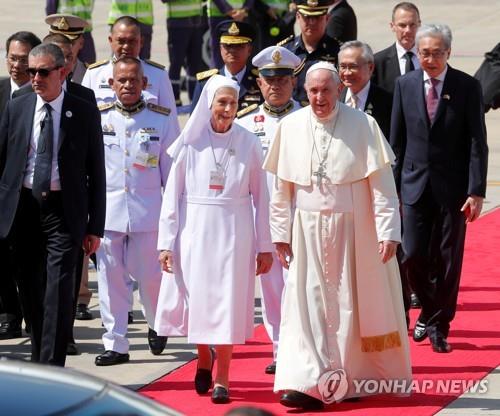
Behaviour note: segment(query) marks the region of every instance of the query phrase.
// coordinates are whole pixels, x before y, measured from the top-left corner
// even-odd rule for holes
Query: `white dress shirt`
[[[398,43],[400,42],[396,42],[396,47],[399,64],[400,70],[400,74],[403,75],[405,74],[406,58],[403,56],[408,52],[405,48]],[[415,69],[416,69],[420,68],[420,64],[417,55],[417,49],[415,44],[409,51],[413,52],[412,61],[413,64]]]
[[[368,81],[362,89],[356,94],[357,98],[357,106],[356,108],[362,111],[364,111],[366,104],[369,91],[370,87],[370,81]],[[346,93],[345,100],[344,102],[348,105],[350,105],[351,101],[351,97],[353,94],[350,88],[348,88]]]
[[[36,157],[37,153],[36,151],[41,129],[41,123],[46,116],[46,112],[43,106],[47,103],[41,97],[37,95],[37,99],[34,113],[33,124],[28,155],[23,184],[24,187],[31,189],[33,185],[33,181]],[[52,108],[51,115],[52,113],[54,131],[53,132],[53,153],[50,191],[56,191],[61,190],[58,163],[58,149],[60,130],[60,124],[62,107],[64,96],[64,91],[62,90],[57,98],[48,103]]]
[[[29,81],[24,84],[20,86],[13,81],[11,77],[10,79],[10,84],[11,88],[10,97],[8,98],[12,99],[12,96],[14,92],[23,87],[29,84],[31,82]]]
[[[436,79],[440,81],[435,87],[437,94],[438,97],[441,97],[441,95],[443,87],[444,80],[447,72],[448,67],[447,64],[445,68],[437,77],[433,78]],[[423,70],[424,90],[425,97],[427,97],[428,92],[431,87],[431,83],[430,79],[431,77],[424,71]]]
[[[224,76],[228,77],[226,78],[231,78],[235,77],[239,85],[240,85],[243,79],[244,75],[246,71],[246,66],[239,72],[236,74],[235,75],[231,74],[231,73],[225,65],[224,67]]]

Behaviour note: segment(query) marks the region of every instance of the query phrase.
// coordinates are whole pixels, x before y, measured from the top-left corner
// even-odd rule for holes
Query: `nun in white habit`
[[[208,345],[215,345],[217,365],[212,401],[217,404],[229,402],[229,367],[233,344],[241,344],[253,334],[253,320],[255,275],[268,272],[272,263],[272,246],[269,225],[269,199],[265,173],[262,169],[263,155],[260,141],[250,132],[233,122],[237,112],[239,86],[236,82],[223,76],[215,75],[207,82],[197,105],[181,135],[169,150],[174,160],[164,194],[159,226],[158,248],[161,252],[159,260],[165,270],[159,296],[155,327],[158,334],[168,336],[188,336],[188,342],[198,344],[198,366],[195,378],[195,389],[200,394],[208,392],[212,384],[212,369],[215,357]]]

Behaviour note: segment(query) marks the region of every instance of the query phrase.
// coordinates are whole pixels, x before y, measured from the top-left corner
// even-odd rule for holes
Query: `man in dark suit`
[[[374,58],[372,50],[368,44],[358,41],[349,41],[342,45],[338,56],[339,62],[339,74],[343,84],[347,87],[342,92],[339,100],[354,108],[361,110],[375,118],[386,138],[389,137],[392,100],[392,95],[375,84],[370,81],[374,65]]]
[[[74,61],[72,42],[65,35],[59,34],[48,34],[43,41],[44,44],[53,44],[59,47],[63,53],[65,61],[65,78],[62,85],[63,90],[84,100],[97,107],[94,91],[70,80],[70,76],[72,72]],[[82,270],[84,262],[84,257],[83,250],[80,251],[75,272],[76,276],[74,308],[74,318],[76,317],[78,298],[82,277]],[[67,355],[77,355],[78,351],[73,334],[68,344]],[[20,89],[13,94],[14,98],[34,91],[30,83],[28,85]],[[83,305],[86,309],[88,305]],[[86,261],[89,262],[87,257]],[[89,314],[91,313],[87,310]]]
[[[328,21],[326,31],[329,37],[336,39],[340,44],[357,39],[357,20],[353,9],[346,0],[336,0],[330,7],[328,14]]]
[[[99,114],[96,107],[64,91],[61,85],[65,76],[64,57],[60,48],[47,44],[38,46],[29,53],[29,67],[34,93],[26,94],[9,102],[4,111],[0,128],[0,238],[7,238],[13,242],[16,263],[19,268],[18,278],[25,282],[25,291],[22,301],[24,310],[31,322],[32,361],[64,366],[68,339],[71,335],[75,276],[74,271],[79,250],[82,245],[88,254],[96,251],[103,233],[105,214],[105,178],[103,148]]]
[[[375,68],[372,80],[379,86],[392,93],[394,89],[395,80],[400,76],[420,67],[416,53],[415,40],[415,35],[420,25],[420,16],[418,8],[412,3],[408,2],[400,2],[393,8],[392,19],[390,26],[396,37],[396,42],[387,48],[375,54]]]
[[[202,89],[206,83],[213,75],[218,74],[231,78],[237,81],[240,87],[239,93],[238,108],[239,111],[253,104],[261,104],[263,101],[262,95],[256,81],[258,74],[257,70],[247,63],[252,53],[255,36],[255,31],[252,26],[246,23],[229,20],[225,20],[218,25],[217,29],[220,51],[224,66],[218,69],[211,69],[197,74],[197,82],[194,89],[191,108],[192,113],[200,97]]]
[[[5,240],[0,240],[0,263],[2,267],[0,274],[0,339],[10,339],[22,336],[21,324],[23,319],[23,315],[18,296],[18,288],[21,292],[21,287],[17,287],[14,277],[14,265],[12,261],[11,248]],[[20,31],[15,33],[8,38],[6,42],[8,78],[0,80],[0,116],[6,104],[11,98],[13,93],[19,88],[26,84],[29,84],[29,75],[27,71],[28,65],[28,55],[31,49],[41,43],[40,39],[31,32]]]
[[[452,351],[447,339],[451,322],[455,315],[463,255],[466,223],[473,221],[480,215],[486,188],[487,158],[488,152],[480,83],[472,77],[447,65],[451,47],[451,30],[445,25],[427,25],[420,28],[416,38],[419,59],[422,69],[411,72],[396,81],[392,114],[390,142],[396,154],[396,163],[394,169],[396,185],[401,197],[403,216],[403,244],[409,276],[423,307],[413,332],[414,341],[419,342],[428,336],[434,352],[445,353]]]

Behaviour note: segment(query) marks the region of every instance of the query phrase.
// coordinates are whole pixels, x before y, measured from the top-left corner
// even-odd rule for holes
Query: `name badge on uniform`
[[[158,154],[153,150],[152,141],[153,141],[149,133],[142,130],[137,133],[135,137],[139,144],[139,148],[136,154],[133,166],[140,169],[149,168],[154,168],[158,167],[159,161]]]
[[[221,170],[216,170],[214,171],[210,171],[210,176],[209,189],[219,190],[223,190],[224,189],[225,179],[225,175],[223,171]]]
[[[261,137],[261,144],[264,151],[267,151],[270,146],[270,138],[265,137]]]

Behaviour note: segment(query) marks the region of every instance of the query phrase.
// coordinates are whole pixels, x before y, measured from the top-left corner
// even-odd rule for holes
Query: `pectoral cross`
[[[313,171],[313,176],[316,176],[317,178],[317,186],[319,187],[321,184],[322,179],[326,178],[327,177],[325,169],[326,168],[322,165],[324,164],[319,164],[318,168],[314,173]]]

